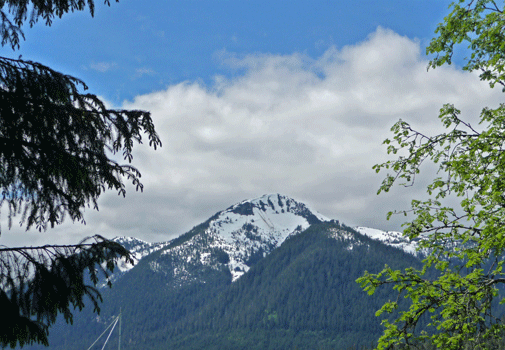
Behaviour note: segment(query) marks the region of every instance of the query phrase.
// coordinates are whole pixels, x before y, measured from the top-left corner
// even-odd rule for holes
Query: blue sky
[[[153,1],[124,0],[107,7],[97,2],[95,17],[86,12],[70,14],[55,20],[51,28],[39,23],[33,28],[25,28],[26,40],[17,52],[3,46],[1,55],[38,61],[85,81],[91,90],[115,107],[150,110],[164,147],[154,152],[146,146],[135,147],[134,164],[141,170],[145,191],[137,194],[131,186],[125,199],[108,192],[99,199],[100,211],[88,210],[85,215],[87,226],[68,222],[41,235],[18,228],[2,232],[2,245],[55,242],[74,243],[83,237],[99,233],[111,238],[118,235],[130,235],[150,241],[164,241],[181,234],[236,202],[268,193],[280,193],[305,202],[327,217],[340,220],[350,226],[365,226],[388,230],[399,230],[404,216],[386,220],[388,210],[407,208],[412,198],[424,198],[426,178],[421,177],[415,187],[397,188],[386,194],[375,195],[385,174],[376,175],[371,166],[389,159],[382,141],[391,135],[389,128],[401,118],[426,133],[440,132],[438,112],[444,103],[452,103],[463,111],[463,117],[473,123],[482,107],[495,105],[503,101],[501,92],[492,90],[474,74],[464,72],[456,65],[427,71],[428,60],[425,49],[437,25],[448,12],[449,1],[303,1],[203,0]],[[2,215],[2,227],[6,227],[6,218]]]
[[[446,13],[449,1],[434,0],[426,1],[376,1],[372,0],[344,1],[311,1],[207,0],[151,1],[123,0],[108,7],[97,1],[94,19],[86,11],[67,15],[60,19],[56,19],[50,28],[39,22],[33,29],[25,28],[26,41],[22,43],[21,50],[8,54],[19,55],[41,62],[82,79],[90,86],[90,90],[116,103],[183,81],[199,81],[211,86],[216,74],[231,76],[243,73],[224,65],[219,56],[224,52],[242,55],[261,53],[286,55],[298,52],[318,59],[331,45],[339,48],[362,41],[379,26],[390,29],[401,35],[420,39],[423,45],[432,37],[434,29]]]

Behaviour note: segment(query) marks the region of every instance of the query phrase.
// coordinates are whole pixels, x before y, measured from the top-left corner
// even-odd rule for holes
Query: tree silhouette
[[[142,136],[146,133],[149,145],[156,149],[161,144],[149,113],[145,111],[108,109],[97,96],[83,92],[88,89],[84,82],[74,77],[57,72],[39,63],[25,60],[0,57],[0,208],[7,208],[9,229],[15,216],[20,216],[20,224],[28,230],[33,227],[41,231],[59,224],[68,216],[71,220],[84,222],[83,211],[86,206],[98,209],[97,199],[106,189],[112,189],[124,196],[126,192],[124,179],[131,182],[138,191],[143,189],[139,171],[131,165],[133,144],[143,142]],[[95,311],[99,312],[100,293],[95,289],[101,270],[105,278],[113,271],[116,260],[122,258],[133,263],[130,253],[119,244],[97,235],[76,245],[50,245],[39,247],[0,247],[0,308],[3,320],[9,321],[0,328],[0,346],[13,346],[38,342],[47,345],[48,328],[61,312],[67,322],[72,322],[71,307],[82,309],[84,295],[91,299]],[[76,0],[8,0],[0,2],[0,32],[2,46],[9,44],[13,50],[19,48],[23,36],[22,25],[28,21],[31,27],[41,18],[50,26],[53,19],[69,12],[88,9],[93,16],[95,2]],[[127,164],[119,164],[113,157],[120,151]]]

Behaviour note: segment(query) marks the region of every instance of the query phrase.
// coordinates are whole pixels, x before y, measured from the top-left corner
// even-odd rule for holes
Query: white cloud
[[[444,67],[426,72],[428,61],[421,54],[419,42],[399,35],[387,29],[378,28],[366,41],[340,49],[332,48],[317,60],[297,53],[290,55],[253,54],[242,57],[223,52],[218,55],[225,64],[244,70],[244,75],[231,79],[217,77],[215,86],[208,88],[197,83],[186,82],[170,86],[165,90],[143,95],[124,103],[123,107],[150,110],[164,146],[155,152],[146,146],[138,147],[135,153],[135,164],[142,172],[146,190],[141,195],[130,190],[125,200],[109,193],[100,200],[100,211],[87,215],[88,226],[66,225],[57,229],[56,233],[71,229],[81,235],[99,233],[109,236],[128,234],[149,240],[165,240],[182,233],[219,211],[240,200],[271,192],[279,192],[305,201],[325,215],[351,225],[369,225],[385,229],[398,229],[398,221],[386,222],[386,211],[405,207],[412,196],[422,196],[424,188],[396,189],[387,195],[375,196],[383,175],[376,175],[371,166],[387,159],[383,140],[391,135],[388,129],[401,118],[428,132],[438,130],[438,111],[444,103],[454,103],[470,118],[484,106],[498,104],[502,93],[491,90],[474,75],[462,72],[453,67]]]
[[[113,62],[97,62],[95,63],[91,63],[89,66],[91,69],[99,72],[104,73],[117,67],[117,63]]]
[[[155,75],[156,73],[153,69],[146,67],[140,67],[142,68],[137,68],[135,71],[135,78],[141,77],[145,75]]]

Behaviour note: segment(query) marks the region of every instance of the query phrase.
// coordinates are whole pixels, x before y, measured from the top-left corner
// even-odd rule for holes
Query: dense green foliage
[[[447,132],[432,136],[413,129],[407,122],[401,120],[393,126],[394,141],[386,140],[389,154],[404,154],[396,159],[376,166],[376,170],[388,169],[394,173],[387,175],[379,191],[388,191],[397,181],[412,185],[423,163],[430,162],[439,168],[438,176],[427,186],[428,200],[413,200],[410,211],[414,216],[413,220],[405,224],[404,234],[411,238],[423,237],[422,246],[430,252],[422,269],[409,268],[402,271],[387,267],[379,274],[367,273],[358,281],[372,295],[380,285],[393,284],[396,291],[410,301],[410,307],[393,322],[384,321],[385,331],[379,342],[378,349],[412,347],[418,343],[429,344],[444,349],[480,349],[493,348],[489,344],[500,338],[505,328],[503,320],[503,294],[499,293],[505,281],[503,269],[505,248],[505,143],[505,104],[494,108],[484,107],[479,117],[480,123],[477,127],[463,120],[460,110],[448,103],[441,110],[439,117]],[[437,28],[438,36],[431,41],[426,51],[437,55],[429,64],[432,68],[451,63],[456,46],[466,42],[471,53],[462,69],[470,72],[478,71],[481,79],[493,87],[497,84],[505,86],[505,42],[503,4],[486,0],[472,1],[462,0],[451,4],[452,11]],[[430,315],[430,325],[421,333],[416,331],[420,318]],[[387,302],[379,311],[380,316],[397,309],[397,302]],[[438,278],[428,278],[425,271],[433,267],[439,270]]]
[[[119,311],[123,309],[122,349],[146,348],[153,349],[310,349],[359,349],[370,348],[382,331],[379,320],[374,317],[374,311],[390,298],[391,291],[383,290],[370,299],[354,281],[366,270],[375,271],[386,263],[399,268],[411,266],[420,267],[420,260],[399,250],[362,236],[348,228],[334,223],[317,224],[286,241],[264,258],[258,260],[245,275],[233,283],[227,266],[221,264],[217,270],[208,266],[194,267],[190,276],[198,276],[189,283],[180,284],[170,273],[175,257],[160,250],[141,260],[137,266],[116,282],[113,289],[105,291],[101,322],[97,322],[90,310],[84,310],[71,328],[61,322],[52,330],[51,349],[80,349],[90,345]],[[172,248],[177,248],[184,240],[202,235],[206,227],[203,223],[171,243]],[[332,238],[335,231],[352,234],[354,240]],[[109,341],[115,341],[116,332]]]
[[[20,215],[20,225],[28,229],[35,227],[40,231],[61,223],[65,217],[84,222],[83,208],[91,206],[97,209],[97,199],[106,189],[112,189],[125,196],[124,178],[131,181],[137,190],[142,190],[139,171],[131,165],[133,144],[142,142],[142,134],[146,133],[150,147],[162,146],[148,112],[109,109],[95,95],[82,92],[88,88],[81,80],[55,71],[48,67],[32,61],[0,57],[0,207],[7,208],[9,229],[14,216]],[[106,276],[120,257],[132,262],[129,252],[120,245],[96,235],[93,241],[70,246],[16,247],[1,247],[0,252],[0,309],[3,322],[0,328],[0,346],[16,346],[39,342],[46,345],[49,326],[55,322],[58,314],[63,314],[66,322],[72,322],[72,309],[83,309],[85,296],[90,298],[94,311],[99,311],[98,303],[101,299],[99,291],[94,287],[98,281],[97,271],[101,270]],[[94,0],[65,0],[59,1],[31,0],[25,1],[7,0],[0,2],[0,32],[2,46],[10,44],[13,49],[19,48],[19,40],[23,37],[22,26],[28,19],[31,26],[41,17],[50,26],[52,19],[71,11],[83,10],[87,5],[93,15]],[[114,158],[115,153],[121,153],[128,164],[119,164]]]

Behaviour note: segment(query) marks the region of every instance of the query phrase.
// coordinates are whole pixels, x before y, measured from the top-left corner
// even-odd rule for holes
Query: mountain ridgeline
[[[124,237],[115,239],[130,249],[138,261],[134,266],[118,264],[112,289],[101,289],[104,299],[99,316],[92,313],[92,306],[75,315],[73,326],[59,321],[50,331],[50,349],[87,349],[122,310],[121,349],[363,349],[371,347],[383,331],[375,314],[385,301],[396,297],[390,289],[382,288],[374,296],[368,296],[355,281],[364,271],[379,272],[386,263],[396,269],[421,265],[415,254],[415,244],[396,234],[365,228],[354,229],[324,217],[303,204],[285,196],[275,194],[244,201],[219,212],[208,220],[172,241],[154,244]],[[108,341],[117,343],[119,333],[115,330]],[[41,349],[45,347],[32,346],[28,349]]]

